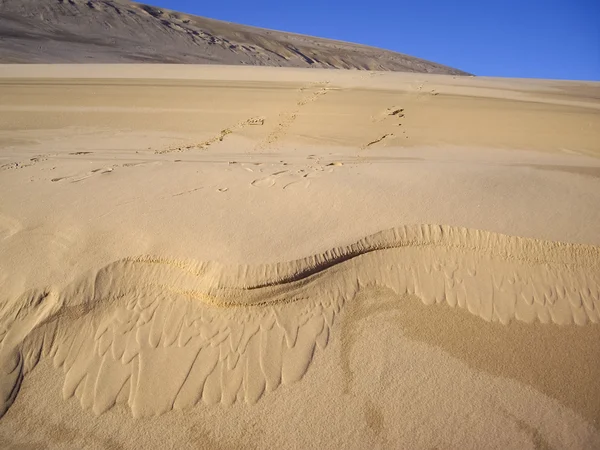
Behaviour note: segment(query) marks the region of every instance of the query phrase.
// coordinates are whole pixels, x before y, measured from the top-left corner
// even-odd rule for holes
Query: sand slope
[[[0,51],[0,63],[138,63],[142,62],[169,63],[222,64],[384,70],[465,75],[462,71],[407,55],[362,45],[252,27],[219,21],[123,0],[0,0],[0,33],[2,40]]]
[[[120,401],[127,402],[135,416],[147,416],[190,407],[199,402],[231,404],[237,400],[255,404],[265,392],[302,379],[317,347],[326,347],[335,316],[363,288],[375,286],[389,288],[397,294],[413,294],[429,305],[444,303],[464,308],[486,320],[508,324],[511,319],[583,325],[600,322],[600,247],[562,245],[448,227],[424,226],[391,229],[344,247],[285,264],[229,267],[147,257],[116,262],[73,283],[61,292],[51,290],[31,291],[4,306],[3,323],[5,333],[0,360],[5,373],[2,382],[3,413],[12,405],[23,378],[42,357],[52,357],[56,367],[64,367],[66,378],[63,393],[66,399],[76,394],[84,408],[90,408],[99,415]]]
[[[600,180],[600,89],[594,83],[458,78],[447,76],[291,69],[157,66],[149,74],[143,66],[30,66],[2,66],[0,82],[0,337],[0,442],[6,446],[25,444],[59,448],[226,447],[594,448],[600,445],[598,397],[600,318]]]

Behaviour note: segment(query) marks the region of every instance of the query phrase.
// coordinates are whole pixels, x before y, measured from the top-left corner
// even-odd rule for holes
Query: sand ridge
[[[388,287],[398,294],[415,294],[427,305],[443,303],[464,308],[488,321],[507,323],[513,318],[526,322],[538,321],[582,325],[600,322],[600,248],[529,240],[466,229],[427,225],[395,228],[364,239],[351,245],[288,263],[225,268],[213,263],[193,264],[146,257],[116,262],[61,290],[44,289],[4,303],[2,352],[4,413],[14,400],[23,378],[43,356],[53,358],[55,367],[65,369],[64,398],[76,395],[84,408],[91,408],[99,415],[119,401],[127,401],[135,416],[147,416],[192,406],[197,402],[229,404],[239,399],[253,404],[266,392],[301,379],[311,362],[316,347],[324,348],[330,338],[330,327],[344,305],[364,286]]]
[[[463,71],[395,52],[363,45],[235,24],[123,0],[68,1],[54,0],[41,2],[33,0],[3,0],[0,24],[3,28],[4,44],[0,50],[0,58],[3,62],[24,63],[40,62],[51,63],[149,63],[225,64],[286,67],[306,67],[408,71],[467,75]]]

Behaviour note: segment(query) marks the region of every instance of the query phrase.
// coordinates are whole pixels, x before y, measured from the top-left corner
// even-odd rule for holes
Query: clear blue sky
[[[217,19],[262,27],[354,42],[385,48],[455,67],[482,76],[525,77],[589,80],[600,81],[600,0],[381,0],[377,1],[335,0],[212,0],[137,0],[158,6]]]

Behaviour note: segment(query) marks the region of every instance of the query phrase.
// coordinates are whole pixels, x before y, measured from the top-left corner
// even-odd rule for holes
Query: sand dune
[[[44,0],[1,0],[0,5],[0,33],[2,40],[0,51],[0,63],[169,63],[224,64],[266,66],[357,69],[466,75],[463,71],[407,55],[363,45],[241,25],[200,17],[125,0]]]
[[[462,78],[432,75],[261,68],[155,66],[151,74],[142,66],[30,66],[4,66],[0,77],[0,395],[0,444],[65,448],[230,447],[593,448],[600,445],[598,396],[600,296],[600,162],[600,91],[596,83]]]

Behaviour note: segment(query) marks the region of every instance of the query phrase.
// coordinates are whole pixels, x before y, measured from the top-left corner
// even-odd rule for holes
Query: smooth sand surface
[[[209,66],[4,66],[0,66],[0,336],[0,446],[21,448],[600,448],[600,83],[480,78],[374,72]]]

